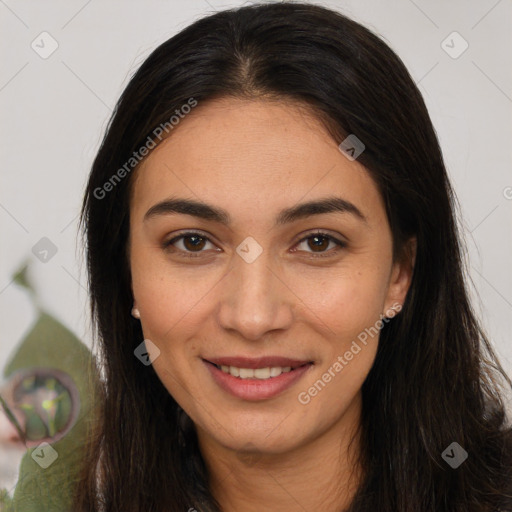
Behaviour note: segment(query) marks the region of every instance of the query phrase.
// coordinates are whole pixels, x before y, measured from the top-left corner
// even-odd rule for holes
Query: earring
[[[131,311],[132,316],[137,319],[140,319],[140,313],[138,309],[134,307],[133,307]]]

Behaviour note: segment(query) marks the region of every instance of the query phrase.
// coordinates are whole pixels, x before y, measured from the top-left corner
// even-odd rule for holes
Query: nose
[[[222,287],[219,291],[221,304],[218,310],[218,322],[226,330],[236,332],[245,339],[254,341],[259,339],[271,331],[288,329],[292,323],[293,317],[294,294],[280,274],[279,265],[272,265],[271,256],[265,249],[255,260],[248,262],[235,253],[233,260],[233,266],[223,281]]]

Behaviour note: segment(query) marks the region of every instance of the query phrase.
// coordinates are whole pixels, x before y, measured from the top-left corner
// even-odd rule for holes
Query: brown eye
[[[324,257],[324,253],[327,253],[326,256],[330,256],[339,252],[339,249],[346,247],[346,243],[341,241],[326,233],[320,232],[316,232],[309,235],[301,240],[298,245],[307,243],[307,248],[311,249],[312,257]],[[336,249],[332,249],[327,250],[331,243],[333,243]],[[311,252],[306,250],[305,252]]]
[[[201,233],[195,232],[185,232],[164,243],[162,247],[166,250],[169,250],[185,257],[196,257],[201,256],[205,248],[206,244],[210,244],[214,247],[209,238]]]
[[[184,246],[185,246],[187,250],[195,251],[196,249],[200,251],[200,250],[204,248],[205,242],[206,239],[197,235],[192,235],[188,236],[183,236]]]
[[[315,251],[317,250],[317,249],[321,251],[329,246],[330,242],[329,238],[325,236],[321,235],[315,235],[313,236],[308,238],[307,240],[313,242],[307,245]]]

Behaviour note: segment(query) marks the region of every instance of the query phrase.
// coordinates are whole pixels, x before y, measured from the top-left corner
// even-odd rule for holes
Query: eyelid
[[[298,236],[296,244],[305,240],[306,239],[311,237],[315,235],[321,235],[334,241],[336,241],[347,246],[348,242],[342,235],[337,233],[335,234],[326,229],[317,228],[315,229],[306,231]]]
[[[194,229],[192,230],[186,230],[178,231],[178,232],[174,234],[172,238],[163,242],[165,246],[166,245],[178,239],[187,235],[191,236],[193,235],[197,235],[210,241],[211,235],[205,232],[198,229]]]

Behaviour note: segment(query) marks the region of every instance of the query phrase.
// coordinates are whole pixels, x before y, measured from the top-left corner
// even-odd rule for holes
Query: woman
[[[454,216],[454,201],[438,142],[421,95],[400,59],[377,36],[342,15],[315,5],[294,3],[252,6],[221,12],[199,20],[157,48],[134,75],[120,99],[92,168],[83,207],[92,308],[104,367],[105,393],[76,497],[76,511],[230,511],[285,510],[457,512],[506,510],[512,507],[512,434],[504,412],[501,385],[511,387],[475,317],[464,285],[462,257]]]

